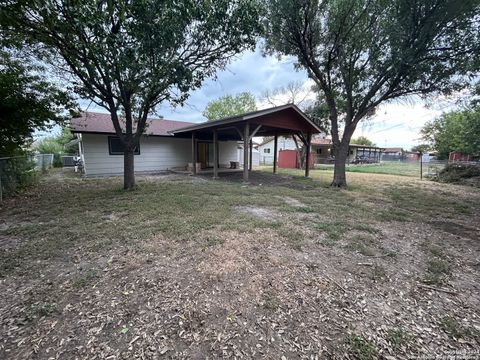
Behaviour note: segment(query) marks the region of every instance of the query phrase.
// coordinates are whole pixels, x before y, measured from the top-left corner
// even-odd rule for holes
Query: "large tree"
[[[69,114],[69,110],[74,110],[77,106],[69,93],[52,82],[44,76],[45,68],[37,64],[33,64],[31,60],[12,50],[2,49],[0,53],[0,157],[17,154],[28,145],[34,131],[47,129],[58,123],[64,122]]]
[[[147,117],[163,101],[174,105],[183,103],[192,89],[199,87],[206,77],[214,75],[216,68],[225,66],[230,58],[247,48],[254,48],[256,36],[260,29],[257,3],[252,0],[218,0],[213,3],[206,0],[161,1],[155,0],[133,0],[115,1],[93,0],[11,0],[0,4],[1,22],[6,25],[3,30],[5,35],[21,36],[54,65],[71,75],[77,93],[109,111],[114,128],[124,147],[124,189],[131,189],[135,186],[134,169],[134,151],[145,129]]]
[[[231,95],[226,95],[219,98],[215,100],[210,101],[207,105],[202,114],[210,121],[217,120],[222,118],[234,116],[240,114],[249,112],[257,110],[255,98],[250,92],[243,92],[233,96]]]
[[[477,67],[480,46],[479,37],[479,4],[478,0],[297,0],[267,0],[266,52],[280,55],[295,56],[299,67],[304,68],[320,90],[327,106],[335,157],[334,179],[331,186],[346,187],[345,164],[348,154],[348,145],[359,122],[373,114],[378,105],[384,102],[411,95],[426,96],[430,94],[450,93],[468,86],[472,68]]]
[[[438,118],[428,123],[421,129],[422,139],[428,142],[431,147],[437,152],[440,159],[448,158],[450,152],[455,151],[472,155],[476,157],[480,157],[480,105],[476,107],[445,113]]]

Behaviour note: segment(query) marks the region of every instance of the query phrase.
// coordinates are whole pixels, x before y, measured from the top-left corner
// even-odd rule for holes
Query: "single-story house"
[[[281,106],[252,112],[214,121],[199,123],[191,123],[162,119],[148,119],[145,133],[141,138],[135,153],[135,172],[140,173],[151,173],[179,169],[189,169],[195,174],[202,169],[212,169],[215,178],[220,168],[229,168],[240,162],[249,166],[243,166],[244,178],[247,182],[253,159],[253,136],[274,137],[274,143],[278,145],[278,138],[297,134],[305,144],[310,144],[312,135],[321,131],[295,104]],[[79,139],[79,155],[82,159],[86,176],[103,176],[123,174],[123,152],[122,145],[114,130],[109,114],[85,112],[78,117],[71,119],[70,129]],[[239,147],[242,151],[242,161],[239,161]],[[308,168],[305,173],[308,177]],[[273,170],[276,171],[276,163]]]
[[[354,144],[349,144],[349,155],[347,159],[347,163],[361,163],[365,162],[372,163],[380,162],[383,149],[375,146],[371,146]],[[316,152],[316,162],[319,164],[331,163],[334,161],[334,157],[332,155],[332,143],[330,139],[320,138],[315,141],[312,140],[312,152]]]
[[[79,154],[83,163],[83,171],[85,176],[106,176],[123,174],[123,150],[119,139],[115,134],[113,124],[109,114],[89,112],[83,112],[80,117],[72,118],[70,122],[70,130],[79,138]],[[183,166],[190,160],[190,142],[186,139],[174,139],[169,132],[193,124],[186,122],[152,118],[147,120],[147,128],[135,153],[135,171],[139,173],[158,172]],[[209,165],[208,153],[210,149],[207,143],[199,144],[199,160],[205,167]],[[236,159],[237,144],[229,144],[231,149],[225,149],[222,154],[228,154],[230,150],[231,156]]]
[[[473,155],[469,154],[462,153],[457,151],[453,151],[449,153],[449,161],[469,162],[474,160],[474,159]]]
[[[411,161],[413,162],[415,161],[419,161],[421,154],[420,152],[416,151],[406,151],[405,153],[405,157],[407,161]]]
[[[403,148],[399,147],[392,147],[388,148],[384,148],[382,155],[382,160],[387,161],[398,161],[403,160],[405,159],[404,152]]]
[[[273,137],[266,137],[258,146],[258,150],[260,157],[260,163],[263,165],[272,165],[274,157],[274,141]],[[278,138],[277,151],[286,150],[295,150],[296,146],[294,140],[290,137],[285,137],[283,136]],[[314,141],[313,137],[311,141]]]

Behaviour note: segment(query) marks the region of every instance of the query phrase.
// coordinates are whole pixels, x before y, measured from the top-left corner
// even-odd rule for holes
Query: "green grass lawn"
[[[122,191],[122,178],[84,180],[54,171],[34,187],[0,206],[0,319],[4,325],[0,331],[0,358],[73,358],[110,357],[179,358],[244,356],[250,358],[344,357],[411,356],[422,353],[437,354],[456,349],[477,349],[479,308],[478,225],[480,194],[478,189],[419,180],[412,177],[348,172],[349,190],[329,189],[332,171],[312,170],[310,179],[303,179],[301,170],[280,170],[278,175],[269,175],[266,167],[253,173],[250,185],[225,176],[218,180],[177,175],[138,177],[138,188],[131,192]],[[430,288],[456,292],[451,295]],[[460,333],[464,342],[456,342]]]
[[[416,162],[398,162],[390,161],[388,162],[382,162],[378,164],[362,164],[357,165],[353,164],[347,165],[346,170],[348,172],[369,173],[384,174],[406,176],[416,177],[420,178],[420,164]],[[318,170],[331,171],[333,172],[333,165],[327,165],[319,164],[314,167]]]

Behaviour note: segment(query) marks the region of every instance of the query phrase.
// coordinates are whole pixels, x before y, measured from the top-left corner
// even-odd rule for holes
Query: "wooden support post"
[[[248,163],[249,165],[249,154],[248,150],[249,146],[249,122],[245,123],[243,138],[244,161],[243,162],[243,180],[244,182],[248,182],[249,178]]]
[[[192,163],[193,167],[192,168],[192,174],[195,175],[197,174],[197,170],[196,166],[197,160],[197,152],[196,145],[195,132],[192,132],[192,140],[191,144],[192,158]]]
[[[252,165],[253,159],[252,161],[253,155],[253,141],[252,138],[249,142],[249,171],[252,171],[252,167],[253,163]]]
[[[218,134],[216,129],[214,129],[213,132],[213,151],[214,159],[213,174],[213,178],[216,179],[218,178]]]
[[[311,135],[309,132],[307,135],[306,142],[305,147],[306,145],[306,154],[305,173],[305,177],[309,177],[310,165],[310,155],[311,139]]]
[[[273,167],[273,173],[276,174],[277,172],[277,161],[278,143],[278,135],[275,134],[274,137],[274,150]]]

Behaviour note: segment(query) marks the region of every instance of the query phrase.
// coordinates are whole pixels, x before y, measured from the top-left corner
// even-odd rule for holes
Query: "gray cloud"
[[[283,86],[292,81],[307,81],[307,75],[305,71],[297,71],[294,67],[294,62],[292,58],[287,58],[279,60],[273,56],[263,57],[258,46],[255,52],[246,52],[241,55],[223,70],[218,73],[216,79],[207,79],[199,90],[193,91],[183,107],[172,108],[169,104],[164,104],[157,109],[158,113],[169,119],[197,122],[205,121],[205,118],[201,114],[208,102],[226,94],[236,94],[244,91],[248,91],[258,98],[266,89],[272,89]]]

